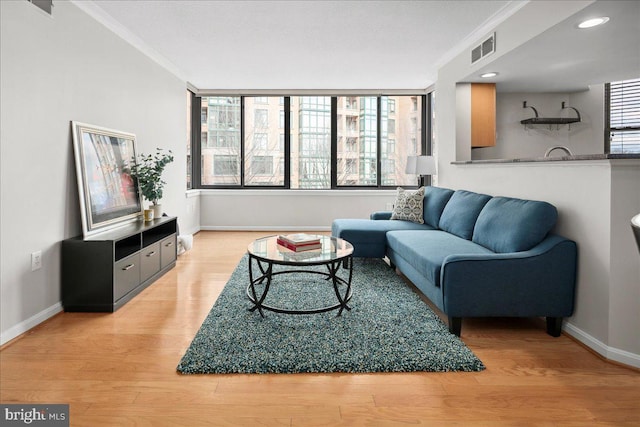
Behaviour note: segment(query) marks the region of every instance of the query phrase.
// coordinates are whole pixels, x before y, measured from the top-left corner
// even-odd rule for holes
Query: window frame
[[[419,155],[432,155],[432,131],[433,127],[432,100],[434,92],[421,94],[417,91],[411,94],[355,94],[351,93],[317,96],[331,96],[331,112],[330,117],[331,123],[330,150],[331,154],[330,163],[331,170],[330,177],[330,187],[321,190],[366,190],[395,189],[400,184],[384,185],[381,172],[383,157],[382,148],[382,125],[381,112],[383,96],[416,96],[422,107],[420,116],[422,124],[419,139]],[[338,142],[337,97],[357,97],[359,96],[376,97],[377,110],[376,125],[377,129],[376,142],[377,147],[376,162],[377,171],[375,184],[365,185],[352,185],[348,184],[338,185],[337,181],[338,173],[338,160],[337,156]],[[238,166],[240,175],[239,184],[202,184],[202,169],[201,162],[191,160],[191,189],[265,189],[293,189],[291,185],[291,98],[304,95],[291,94],[270,96],[278,96],[284,98],[284,185],[263,185],[245,184],[245,149],[244,145],[245,125],[245,97],[259,97],[263,95],[241,95],[226,94],[223,96],[240,97],[240,157]],[[202,159],[201,120],[201,105],[203,97],[212,97],[218,95],[212,94],[201,95],[191,92],[191,151],[192,159]],[[415,188],[417,185],[401,185],[407,188]]]
[[[628,79],[620,81],[605,83],[604,88],[604,154],[636,154],[632,151],[628,153],[624,151],[620,152],[611,152],[611,131],[624,133],[625,132],[640,132],[640,126],[611,127],[611,83],[615,84],[628,81],[634,81],[632,89],[636,91],[640,90],[640,79],[633,78],[635,79]],[[637,103],[640,102],[640,92],[637,96],[629,100],[629,108],[637,107]]]

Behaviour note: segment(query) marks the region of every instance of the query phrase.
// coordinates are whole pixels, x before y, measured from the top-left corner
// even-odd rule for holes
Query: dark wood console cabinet
[[[85,239],[81,236],[64,240],[62,244],[62,261],[61,272],[62,302],[65,312],[113,312],[119,308],[176,265],[177,253],[177,217],[162,217],[149,222],[138,221]]]

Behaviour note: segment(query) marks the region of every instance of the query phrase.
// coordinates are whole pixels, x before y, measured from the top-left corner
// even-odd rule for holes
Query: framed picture
[[[83,231],[85,238],[94,234],[111,229],[126,223],[136,221],[142,217],[143,211],[137,180],[131,174],[131,166],[136,162],[136,139],[134,134],[104,128],[73,121],[72,126],[76,170],[80,200]]]

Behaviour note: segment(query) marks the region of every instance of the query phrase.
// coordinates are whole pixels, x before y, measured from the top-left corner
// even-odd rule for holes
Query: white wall
[[[573,93],[497,93],[496,102],[496,127],[497,139],[494,147],[472,149],[472,160],[494,159],[534,158],[542,157],[548,148],[556,146],[566,146],[574,155],[587,154],[602,154],[604,150],[603,136],[604,122],[604,85],[594,85],[588,91]],[[569,106],[575,107],[581,113],[581,122],[568,125],[536,125],[525,127],[519,121],[536,116],[532,108],[522,108],[523,101],[536,109],[541,117],[577,117],[576,113],[569,109],[562,110],[561,106],[563,101]],[[555,156],[567,155],[562,150],[556,150],[550,155]]]
[[[611,237],[610,268],[611,272],[609,309],[610,313],[609,334],[609,345],[614,348],[623,349],[636,355],[640,355],[640,334],[638,330],[640,323],[640,253],[631,232],[630,219],[640,211],[640,161],[638,162],[623,162],[613,169],[611,191]]]
[[[333,219],[340,218],[369,218],[370,212],[390,210],[397,194],[396,190],[347,190],[343,191],[315,190],[201,190],[201,229],[206,230],[229,229],[254,230],[300,230],[317,231],[330,230]]]
[[[565,330],[595,350],[612,359],[640,367],[640,347],[637,330],[640,306],[637,250],[633,251],[629,220],[640,208],[637,203],[640,162],[584,161],[541,163],[452,165],[453,161],[470,159],[471,148],[456,136],[456,82],[471,74],[480,65],[484,66],[541,32],[576,12],[591,2],[559,2],[554,2],[554,13],[549,15],[546,2],[530,2],[510,18],[495,29],[498,41],[496,53],[476,66],[470,66],[467,50],[440,68],[436,85],[437,97],[436,125],[439,159],[439,185],[452,188],[463,188],[495,195],[504,195],[549,201],[558,207],[560,216],[555,232],[577,241],[579,253],[576,311],[565,326]],[[584,143],[588,144],[589,137],[584,137]]]
[[[176,161],[168,167],[163,178],[168,182],[162,202],[166,213],[185,218],[186,124],[185,83],[161,67],[69,2],[56,2],[52,18],[26,1],[1,1],[0,49],[1,81],[1,235],[1,343],[6,342],[60,310],[60,240],[81,234],[78,196],[74,165],[70,122],[74,120],[137,134],[138,151],[149,153],[157,147],[172,148]],[[42,250],[43,268],[33,273],[30,268],[30,253]]]

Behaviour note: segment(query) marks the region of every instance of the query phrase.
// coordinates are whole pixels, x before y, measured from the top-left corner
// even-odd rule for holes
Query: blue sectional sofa
[[[450,331],[459,336],[463,317],[546,317],[547,333],[553,336],[560,336],[563,318],[572,315],[574,307],[577,250],[575,242],[551,233],[557,219],[557,209],[549,203],[505,197],[495,197],[463,190],[453,190],[436,187],[426,187],[423,202],[423,223],[391,219],[391,212],[375,212],[370,219],[335,219],[332,224],[332,234],[353,243],[355,257],[385,257],[448,317]]]

